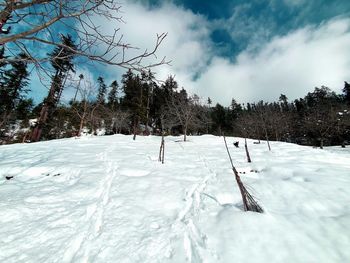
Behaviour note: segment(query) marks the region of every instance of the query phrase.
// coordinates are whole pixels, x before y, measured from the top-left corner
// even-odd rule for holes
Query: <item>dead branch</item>
[[[67,32],[76,32],[76,38],[77,48],[72,49],[72,56],[84,58],[90,61],[94,61],[105,64],[141,71],[142,69],[149,68],[169,63],[165,57],[157,59],[156,52],[168,34],[166,33],[157,34],[155,44],[151,50],[144,50],[133,56],[128,56],[127,51],[132,49],[137,50],[139,49],[124,41],[118,25],[124,21],[120,15],[119,17],[121,5],[112,0],[62,0],[58,1],[48,0],[38,0],[26,1],[8,0],[1,4],[0,19],[4,25],[15,22],[18,27],[14,33],[10,33],[5,36],[1,35],[0,40],[0,45],[6,45],[7,52],[15,54],[26,49],[27,59],[27,63],[45,63],[51,59],[43,52],[36,52],[35,47],[40,45],[40,49],[51,47],[56,47],[69,48],[60,43],[60,38],[56,31],[58,27]],[[105,33],[97,22],[96,17],[110,25],[115,26],[111,33]],[[0,58],[0,62],[13,62],[20,59],[9,56]],[[153,62],[147,59],[152,58]]]

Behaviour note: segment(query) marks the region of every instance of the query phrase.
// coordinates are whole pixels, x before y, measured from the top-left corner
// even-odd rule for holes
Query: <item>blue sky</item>
[[[260,41],[268,41],[275,36],[288,34],[288,32],[310,25],[316,25],[329,20],[335,17],[343,17],[350,16],[350,1],[346,0],[252,0],[248,1],[242,0],[218,0],[214,1],[206,0],[176,0],[169,1],[180,7],[190,10],[194,13],[205,16],[212,24],[211,38],[218,49],[218,53],[224,56],[233,57],[246,48],[252,42],[258,39]],[[150,7],[155,9],[164,4],[165,0],[140,0],[139,2]]]
[[[192,0],[188,1],[182,0],[165,1],[155,0],[131,0],[121,2],[123,17],[126,23],[118,25],[128,42],[143,49],[152,47],[156,33],[168,32],[168,36],[158,52],[158,56],[165,56],[172,61],[171,66],[164,66],[154,69],[159,79],[164,79],[170,74],[175,75],[180,85],[203,98],[211,97],[213,101],[228,105],[233,97],[241,103],[263,99],[269,101],[277,100],[281,93],[286,94],[288,98],[293,99],[303,96],[317,86],[325,85],[340,93],[344,80],[350,81],[350,0],[275,0],[229,1],[222,0],[210,1]],[[77,71],[83,72],[92,79],[96,79],[98,75],[103,75],[108,83],[115,79],[119,80],[125,70],[113,67],[89,66],[79,65]],[[38,101],[47,90],[34,81],[32,86],[33,92]],[[101,30],[110,31],[111,24],[105,23]],[[72,93],[72,90],[67,89],[65,95],[66,101]]]

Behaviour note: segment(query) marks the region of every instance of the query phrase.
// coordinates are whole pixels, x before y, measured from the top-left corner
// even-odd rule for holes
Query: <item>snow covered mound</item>
[[[165,143],[165,165],[158,162],[160,137],[139,137],[134,142],[131,136],[88,137],[80,139],[67,139],[31,144],[0,146],[0,262],[102,262],[140,262],[144,263],[151,262],[304,262],[350,262],[350,148],[331,147],[323,150],[283,143],[272,143],[272,151],[269,153],[266,143],[256,144],[248,140],[252,163],[246,163],[244,147],[236,148],[231,143],[239,139],[241,146],[244,140],[237,138],[228,138],[231,154],[244,184],[256,198],[265,211],[263,214],[242,211],[242,202],[229,162],[222,137],[209,136],[189,137],[189,142],[179,142],[179,137],[167,137]]]

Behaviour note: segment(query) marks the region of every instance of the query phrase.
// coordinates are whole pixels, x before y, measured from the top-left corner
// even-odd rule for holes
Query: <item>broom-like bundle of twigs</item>
[[[236,181],[240,190],[242,198],[244,209],[246,211],[252,211],[254,212],[263,213],[263,210],[257,202],[253,197],[248,191],[243,184],[238,173],[238,172],[233,164],[233,163],[227,144],[225,136],[223,136],[227,152],[231,163],[232,169],[236,179]]]

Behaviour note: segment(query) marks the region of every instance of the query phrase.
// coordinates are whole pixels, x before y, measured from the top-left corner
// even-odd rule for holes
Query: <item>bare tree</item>
[[[121,133],[122,131],[122,129],[124,129],[128,128],[131,116],[131,113],[127,111],[124,111],[119,109],[115,109],[112,113],[112,128],[115,133]]]
[[[177,124],[181,125],[184,137],[184,141],[186,141],[187,134],[189,129],[198,127],[204,124],[203,123],[200,117],[201,113],[201,108],[199,102],[198,96],[195,95],[188,98],[184,91],[179,93],[174,93],[170,100],[167,103],[168,118],[170,118],[177,121]]]
[[[320,144],[320,148],[323,149],[326,138],[331,136],[335,132],[338,125],[338,111],[336,108],[332,107],[329,108],[323,105],[310,109],[309,108],[309,112],[305,117],[304,124],[306,129],[316,137]]]
[[[236,125],[239,129],[241,136],[245,137],[246,138],[258,139],[258,143],[260,143],[261,129],[259,124],[260,120],[259,116],[256,114],[250,113],[246,113],[239,116],[239,117],[236,121]]]
[[[161,126],[161,143],[159,152],[159,156],[158,161],[164,164],[165,154],[165,135],[167,131],[171,131],[171,129],[175,126],[179,124],[179,123],[174,117],[169,109],[169,107],[162,107],[161,110],[160,118]]]
[[[264,106],[262,101],[257,104],[256,106],[256,111],[259,117],[257,123],[260,127],[260,129],[264,132],[265,138],[266,139],[269,151],[271,151],[271,147],[270,145],[268,133],[270,127],[271,130],[271,121],[269,117],[269,114],[270,112],[264,109]]]
[[[80,96],[78,101],[73,101],[71,106],[74,112],[78,116],[79,122],[79,126],[77,136],[80,136],[83,128],[89,126],[92,132],[92,133],[96,133],[97,128],[101,128],[104,124],[107,131],[112,129],[114,133],[121,133],[122,129],[128,127],[131,114],[129,112],[121,110],[117,108],[113,108],[111,109],[100,103],[94,101],[96,97],[97,91],[97,86],[93,84],[90,80],[83,79],[79,76],[78,86],[79,88],[79,94]]]
[[[136,70],[153,67],[167,62],[164,57],[153,62],[146,63],[145,59],[155,57],[155,53],[167,34],[163,33],[156,36],[156,40],[154,46],[151,50],[141,50],[137,55],[129,56],[127,50],[138,49],[127,42],[125,42],[118,26],[123,21],[120,12],[121,6],[117,1],[109,0],[29,0],[25,1],[13,0],[7,0],[0,4],[0,12],[1,30],[14,24],[17,26],[16,30],[9,31],[8,34],[1,36],[0,41],[0,45],[6,45],[7,52],[10,54],[16,54],[20,51],[26,54],[28,58],[24,58],[26,61],[36,63],[38,68],[43,68],[41,62],[49,61],[51,59],[41,50],[44,48],[62,47],[71,49],[72,55],[103,63]],[[64,32],[76,32],[76,41],[77,45],[74,49],[61,43],[56,29],[63,28]],[[107,22],[112,28],[111,33],[105,33],[101,30],[101,26],[97,21]],[[0,62],[9,62],[20,59],[13,56],[4,57],[0,57]],[[40,52],[37,51],[40,46]]]
[[[167,132],[171,131],[171,130],[174,126],[178,125],[178,121],[175,119],[174,119],[170,109],[168,106],[164,107],[164,105],[161,109],[160,119],[161,125],[161,134],[165,134]]]
[[[74,103],[76,101],[78,93],[80,90],[80,86],[81,82],[84,78],[84,75],[82,74],[80,74],[79,77],[78,85],[77,85],[75,94],[72,102]]]
[[[79,92],[81,101],[79,102],[75,102],[76,97],[76,95],[74,100],[72,103],[72,108],[74,112],[75,112],[79,119],[79,127],[77,132],[77,136],[81,136],[82,131],[86,124],[93,108],[92,102],[91,99],[92,98],[96,95],[96,86],[91,83],[91,81],[87,80],[82,81],[82,78],[80,78],[77,89]]]

